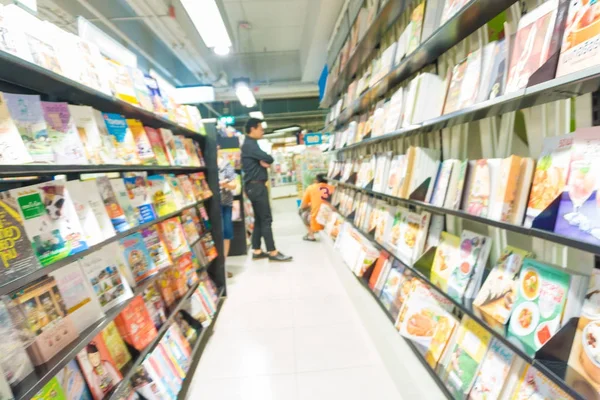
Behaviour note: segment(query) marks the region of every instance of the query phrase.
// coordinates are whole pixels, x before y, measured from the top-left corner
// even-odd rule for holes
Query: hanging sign
[[[308,133],[304,135],[304,142],[306,146],[310,146],[321,145],[322,143],[322,134],[320,133]]]

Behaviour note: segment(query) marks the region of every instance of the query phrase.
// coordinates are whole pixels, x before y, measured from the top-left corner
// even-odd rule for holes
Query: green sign
[[[230,126],[235,124],[235,117],[233,116],[221,116],[219,119],[220,122],[226,125]]]

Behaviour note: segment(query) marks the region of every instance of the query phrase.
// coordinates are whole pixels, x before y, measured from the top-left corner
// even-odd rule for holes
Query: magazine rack
[[[424,182],[415,189],[409,196],[409,200],[421,201],[421,202],[425,201],[431,182],[431,178],[427,178]]]

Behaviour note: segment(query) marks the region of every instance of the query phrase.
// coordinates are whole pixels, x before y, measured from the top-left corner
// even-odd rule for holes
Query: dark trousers
[[[250,182],[246,184],[246,192],[248,197],[251,202],[253,208],[255,220],[254,229],[252,236],[252,246],[253,250],[257,250],[261,249],[261,238],[263,238],[268,252],[276,250],[273,237],[272,228],[272,217],[268,193],[265,183],[258,183]]]

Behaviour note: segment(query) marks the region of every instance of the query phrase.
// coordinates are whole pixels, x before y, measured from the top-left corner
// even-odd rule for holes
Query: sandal
[[[310,238],[308,235],[308,234],[304,236],[303,239],[303,240],[312,242],[316,242],[317,240],[314,238]]]

